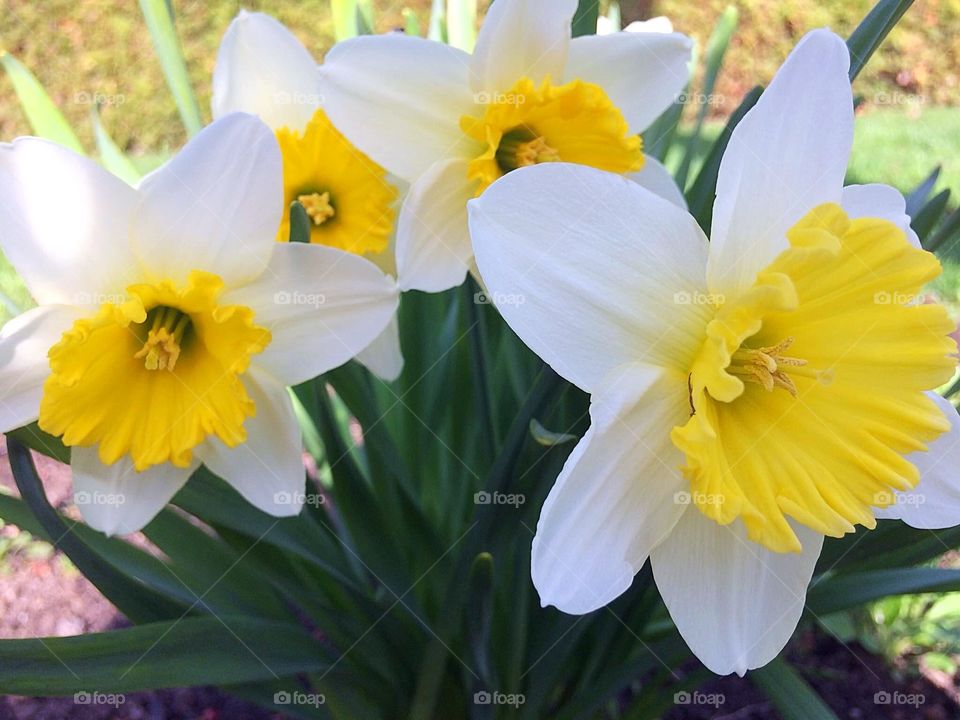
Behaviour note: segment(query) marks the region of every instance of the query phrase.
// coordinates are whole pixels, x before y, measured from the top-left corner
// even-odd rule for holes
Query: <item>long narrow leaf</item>
[[[194,135],[203,127],[198,104],[191,85],[186,63],[177,34],[171,7],[166,0],[138,0],[168,85],[170,89],[185,127],[189,135]]]
[[[101,162],[106,169],[129,184],[136,185],[141,176],[132,161],[123,153],[110,136],[104,127],[97,108],[93,107],[91,111],[91,120],[94,131],[94,136]]]
[[[81,154],[85,153],[82,145],[65,118],[33,74],[9,53],[0,50],[0,60],[10,79],[29,123],[35,135],[51,140]]]
[[[851,62],[849,74],[851,82],[855,79],[887,35],[913,3],[913,0],[879,0],[871,11],[850,36],[847,42],[851,57]]]
[[[886,596],[934,592],[950,592],[960,590],[960,570],[933,568],[897,568],[849,573],[828,578],[814,585],[808,594],[807,604],[818,616],[857,606]]]
[[[772,701],[785,720],[837,720],[837,717],[796,670],[785,661],[779,658],[762,668],[752,671],[749,677]]]
[[[447,11],[446,16],[448,43],[453,46],[468,52],[473,50],[476,39],[477,0],[447,0]]]

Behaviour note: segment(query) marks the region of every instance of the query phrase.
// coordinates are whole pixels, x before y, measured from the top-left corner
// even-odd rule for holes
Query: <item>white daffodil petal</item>
[[[142,199],[133,231],[136,249],[146,270],[156,279],[183,283],[192,270],[204,270],[218,274],[228,287],[254,279],[263,271],[271,255],[283,208],[282,166],[280,150],[274,135],[267,126],[254,116],[242,113],[233,113],[211,124],[194,138],[170,161],[145,179],[141,186]]]
[[[49,141],[36,138],[21,138],[10,144],[0,144],[0,240],[7,257],[23,278],[34,298],[41,304],[95,304],[104,301],[103,297],[120,292],[137,276],[138,263],[128,239],[130,225],[138,199],[136,191],[92,161]]]
[[[646,155],[643,168],[638,172],[626,175],[626,177],[672,203],[683,210],[687,210],[687,204],[684,196],[673,177],[663,164],[650,155]]]
[[[932,392],[928,396],[936,402],[952,425],[947,432],[929,444],[927,451],[909,454],[908,458],[920,471],[920,482],[916,488],[910,491],[895,493],[895,503],[887,508],[876,510],[875,514],[877,518],[900,519],[912,527],[923,529],[940,529],[960,525],[960,443],[960,418],[954,406],[947,400]]]
[[[397,264],[399,285],[404,290],[414,289],[429,292],[439,292],[463,284],[473,251],[467,221],[467,203],[474,195],[474,183],[467,179],[467,162],[462,160],[449,160],[432,165],[413,185],[401,208],[397,228]]]
[[[204,444],[197,448],[197,454],[210,471],[220,476],[254,506],[270,515],[281,517],[298,515],[303,504],[306,476],[302,458],[303,449],[299,425],[286,387],[264,370],[252,365],[244,377],[244,384],[256,407],[256,415],[244,422],[248,440],[232,448],[228,447],[215,437],[208,438]]]
[[[600,85],[626,119],[632,133],[638,134],[644,130],[674,102],[689,80],[689,65],[693,42],[686,36],[678,33],[632,32],[620,32],[603,36],[586,36],[573,39],[564,76],[567,81],[578,79]]]
[[[920,240],[911,227],[911,219],[906,213],[906,204],[903,195],[893,187],[882,184],[850,185],[843,188],[841,203],[843,208],[851,218],[869,217],[887,219],[905,232],[909,242],[920,249]]]
[[[189,468],[180,468],[168,463],[153,466],[142,472],[136,472],[128,455],[108,467],[99,460],[97,447],[73,447],[70,452],[74,491],[74,501],[88,525],[108,535],[127,534],[138,531],[157,515],[184,484],[199,464],[195,463]]]
[[[853,99],[848,77],[849,52],[843,40],[828,30],[816,30],[806,35],[785,62],[759,100],[734,130],[721,162],[713,215],[708,275],[710,290],[733,297],[754,283],[758,271],[769,264],[787,246],[786,231],[821,202],[839,202],[853,138]]]
[[[23,426],[37,419],[45,381],[51,372],[46,352],[57,343],[64,332],[82,315],[82,311],[69,306],[48,305],[31,309],[6,323],[0,331],[0,433]]]
[[[625,178],[580,165],[548,163],[512,172],[492,185],[479,199],[470,202],[470,227],[480,273],[498,310],[523,341],[564,377],[590,393],[613,368],[632,361],[688,369],[713,310],[703,289],[707,242],[694,220],[684,211]]]
[[[584,614],[609,603],[629,588],[653,547],[668,534],[686,508],[681,491],[687,484],[679,471],[683,458],[670,440],[670,428],[685,421],[689,413],[686,377],[680,372],[633,364],[613,371],[593,397],[590,408],[591,428],[570,455],[542,509],[532,550],[531,567],[533,580],[543,605],[553,605],[567,613]]]
[[[747,670],[763,666],[777,656],[792,635],[803,610],[807,588],[822,546],[823,536],[799,525],[793,527],[803,546],[801,553],[776,553],[749,541],[741,521],[722,527],[691,505],[668,538],[652,551],[651,560],[655,580],[662,597],[678,629],[692,651],[710,670],[720,675],[736,672],[742,676]]]
[[[224,294],[222,303],[244,305],[254,310],[256,324],[272,332],[272,340],[265,350],[254,358],[256,362],[286,385],[295,385],[317,376],[342,364],[370,345],[384,329],[396,312],[399,294],[395,283],[370,262],[357,255],[325,246],[296,243],[274,243],[273,253],[266,271],[254,282]]]
[[[400,342],[398,319],[395,315],[381,334],[369,345],[356,355],[356,360],[362,364],[380,378],[388,382],[396,380],[401,374],[404,363]]]
[[[414,181],[435,162],[446,158],[475,156],[480,152],[460,129],[459,118],[476,111],[468,77],[469,55],[445,44],[399,34],[359,37],[338,43],[327,55],[320,72],[324,108],[333,123],[353,144],[390,172],[408,181]]]
[[[256,114],[273,129],[288,127],[295,130],[305,127],[320,103],[318,66],[301,42],[281,23],[269,15],[242,10],[231,23],[221,42],[213,75],[212,113],[215,119],[237,111]]]
[[[571,39],[571,22],[578,5],[577,0],[503,0],[490,6],[478,36],[470,67],[471,85],[476,93],[507,92],[520,78],[528,77],[537,85],[548,76],[557,81],[563,74]]]

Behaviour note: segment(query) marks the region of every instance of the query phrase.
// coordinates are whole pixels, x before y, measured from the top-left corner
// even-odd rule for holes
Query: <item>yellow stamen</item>
[[[164,370],[173,371],[181,352],[181,342],[186,331],[191,323],[190,316],[172,307],[160,307],[151,311],[153,318],[152,326],[142,347],[134,356],[137,360],[143,358],[145,366],[149,370]]]
[[[496,156],[499,164],[505,172],[522,167],[526,167],[545,162],[559,162],[561,158],[559,152],[548,144],[543,136],[529,137],[529,133],[508,133],[500,143]]]
[[[330,194],[328,191],[321,193],[301,194],[296,198],[304,208],[316,227],[321,226],[328,220],[332,219],[336,215],[336,211],[330,201]]]
[[[781,367],[790,367],[792,374],[809,374],[809,370],[800,373],[796,372],[807,365],[807,361],[782,355],[795,341],[793,337],[789,337],[774,346],[755,349],[741,347],[733,355],[727,372],[739,376],[743,380],[758,383],[768,391],[772,391],[776,386],[787,390],[792,396],[797,397],[796,386],[791,378]]]

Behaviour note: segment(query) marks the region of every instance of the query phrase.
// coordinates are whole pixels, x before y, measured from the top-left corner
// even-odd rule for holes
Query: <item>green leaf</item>
[[[960,236],[960,207],[945,218],[941,224],[929,235],[924,245],[925,249],[938,252],[941,256],[954,258],[958,255],[956,241]]]
[[[702,130],[710,105],[710,101],[725,54],[738,24],[739,13],[735,6],[728,6],[721,15],[712,32],[707,44],[705,56],[706,65],[704,83],[701,95],[698,98],[698,109],[694,128],[688,141],[683,160],[676,176],[677,183],[680,188],[685,188],[688,175],[699,141]]]
[[[290,229],[289,242],[297,242],[310,244],[311,240],[311,222],[305,208],[298,200],[292,201],[289,208],[290,218]]]
[[[128,629],[69,637],[51,637],[0,641],[0,690],[5,694],[28,695],[64,695],[88,691],[123,693],[159,688],[266,681],[299,673],[321,671],[329,667],[332,661],[327,652],[306,629],[297,625],[240,616],[208,616],[145,624]]]
[[[732,115],[708,155],[697,177],[686,193],[689,211],[698,222],[708,237],[712,221],[712,211],[721,160],[733,131],[746,114],[757,102],[762,92],[761,88],[756,87],[747,94],[742,102]]]
[[[927,178],[923,181],[906,196],[906,214],[912,218],[926,202],[935,186],[943,167],[937,165]]]
[[[447,10],[446,17],[448,44],[468,52],[472,52],[476,41],[477,0],[447,0]]]
[[[926,203],[911,220],[911,226],[919,237],[923,246],[927,247],[926,240],[944,213],[951,194],[950,189],[945,189]]]
[[[101,162],[106,169],[110,172],[131,185],[137,185],[141,175],[132,162],[120,149],[107,132],[102,123],[97,107],[95,105],[91,110],[91,120],[94,132],[94,136]]]
[[[446,42],[446,24],[445,17],[446,13],[445,4],[445,0],[432,0],[430,20],[428,31],[428,39],[440,42]]]
[[[808,592],[807,605],[812,611],[820,615],[861,605],[871,601],[890,596],[934,592],[960,591],[960,570],[935,568],[895,568],[890,569],[848,572],[823,579],[815,583]]]
[[[849,76],[852,83],[885,38],[912,4],[914,0],[879,0],[875,6],[854,31],[848,39],[847,44],[851,57]]]
[[[599,11],[599,4],[598,0],[580,0],[577,10],[573,18],[572,25],[572,36],[576,37],[596,34]]]
[[[70,448],[64,445],[60,438],[49,434],[39,428],[38,423],[34,422],[29,425],[7,432],[7,437],[13,438],[33,450],[66,464],[70,463]]]
[[[404,20],[404,31],[406,35],[414,37],[420,37],[422,32],[420,21],[416,12],[409,8],[404,8],[401,13]]]
[[[12,55],[4,51],[0,51],[0,60],[10,79],[29,123],[35,135],[48,139],[83,155],[84,149],[66,119],[46,92],[35,76]]]
[[[331,0],[331,7],[333,18],[335,39],[339,42],[356,36],[359,34],[359,16],[357,0]]]
[[[782,716],[783,720],[837,720],[837,717],[795,669],[784,660],[777,658],[764,667],[751,671],[748,678],[768,696]]]
[[[50,504],[38,476],[28,449],[16,440],[8,436],[7,446],[10,463],[16,483],[25,502],[39,521],[48,537],[55,539],[54,545],[65,553],[76,566],[96,587],[128,617],[136,622],[142,622],[181,616],[186,612],[183,605],[172,601],[148,588],[135,579],[117,570],[85,544],[75,531],[66,525]]]
[[[165,0],[139,0],[140,7],[145,20],[169,88],[172,93],[180,115],[188,134],[192,136],[200,131],[203,125],[198,105],[190,81],[187,66],[177,34],[171,5]]]

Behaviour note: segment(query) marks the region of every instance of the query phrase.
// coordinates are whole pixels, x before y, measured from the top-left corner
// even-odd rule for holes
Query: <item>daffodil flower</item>
[[[873,529],[877,516],[898,517],[920,528],[960,523],[960,423],[954,407],[931,391],[950,379],[956,366],[953,324],[942,306],[917,302],[922,287],[941,272],[936,258],[920,249],[898,192],[883,185],[842,186],[854,132],[848,49],[838,36],[821,29],[804,38],[730,138],[720,169],[710,243],[690,215],[644,189],[608,173],[568,164],[531,168],[502,178],[470,206],[478,266],[494,300],[508,292],[525,300],[499,308],[513,330],[564,377],[591,394],[591,426],[570,456],[542,509],[532,549],[532,576],[543,602],[572,613],[591,612],[626,591],[648,558],[659,590],[681,634],[703,662],[716,673],[743,672],[769,662],[783,647],[798,622],[824,536],[839,537],[861,525]]]
[[[256,114],[274,130],[283,156],[283,194],[286,208],[299,200],[311,221],[310,242],[349,251],[367,258],[391,276],[396,277],[395,244],[396,214],[403,182],[393,178],[350,143],[332,123],[322,109],[317,64],[303,45],[286,27],[269,15],[241,11],[230,25],[221,43],[214,71],[212,106],[214,119],[234,111]],[[393,381],[401,374],[403,363],[396,317],[379,337],[355,358],[383,379]],[[289,213],[284,213],[277,231],[277,241],[289,241]]]
[[[444,44],[398,34],[352,38],[333,47],[320,70],[325,111],[351,141],[383,167],[412,184],[398,221],[397,260],[401,288],[438,292],[461,284],[473,260],[465,206],[499,177],[523,166],[560,161],[580,163],[629,176],[682,205],[683,198],[669,174],[656,160],[643,154],[639,136],[674,100],[687,82],[691,42],[686,36],[670,33],[632,32],[571,39],[571,23],[577,0],[498,0],[490,6],[472,55]]]
[[[0,243],[39,305],[12,320],[0,331],[0,429],[5,431],[39,420],[39,427],[70,446],[76,503],[90,525],[111,534],[137,531],[161,509],[201,463],[230,483],[251,503],[274,516],[296,515],[302,506],[305,477],[300,432],[286,386],[301,383],[350,359],[385,329],[398,302],[395,284],[369,261],[333,248],[274,242],[282,211],[280,153],[273,133],[254,116],[236,113],[214,122],[135,190],[84,157],[42,139],[24,138],[0,146]]]

